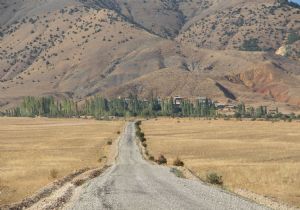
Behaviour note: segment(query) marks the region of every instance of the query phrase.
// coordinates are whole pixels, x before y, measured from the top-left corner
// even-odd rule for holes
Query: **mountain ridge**
[[[202,1],[170,0],[155,1],[119,0],[108,1],[102,0],[49,0],[11,1],[5,0],[0,5],[0,24],[2,36],[0,36],[0,101],[3,109],[18,103],[22,97],[30,95],[36,96],[51,95],[58,97],[69,97],[79,101],[91,96],[99,94],[111,97],[125,96],[130,93],[135,93],[142,97],[148,97],[153,94],[158,97],[167,97],[177,95],[187,97],[208,96],[225,102],[233,99],[225,95],[224,90],[228,90],[237,100],[252,104],[268,104],[281,107],[288,110],[297,111],[300,106],[300,64],[297,40],[300,28],[300,10],[288,5],[281,6],[275,1],[270,0],[266,1],[255,0],[251,1],[236,0],[232,1],[206,0]],[[286,46],[287,50],[278,55],[274,54],[281,46]],[[258,24],[252,21],[257,20],[260,26],[267,28],[262,32],[253,26]],[[231,35],[224,24],[230,26],[235,33]],[[291,34],[295,34],[293,43],[287,43]],[[276,31],[273,38],[267,37],[271,30]],[[269,13],[273,7],[275,16]],[[242,34],[249,29],[247,37]],[[247,14],[252,11],[252,20]],[[252,48],[255,52],[244,52]],[[280,26],[282,30],[272,29]],[[285,10],[285,15],[279,16]],[[255,38],[260,39],[255,44]],[[206,40],[203,45],[201,40]],[[284,20],[290,23],[285,24]]]

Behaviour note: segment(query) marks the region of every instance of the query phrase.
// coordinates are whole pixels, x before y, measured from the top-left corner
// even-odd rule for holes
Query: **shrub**
[[[119,131],[117,131],[118,136],[121,132]]]
[[[174,161],[173,164],[175,166],[184,166],[184,162],[182,161],[177,157]]]
[[[184,177],[183,173],[179,170],[175,168],[171,168],[170,171],[170,172],[176,174],[174,175],[180,178],[184,178]]]
[[[85,180],[83,179],[78,179],[76,180],[72,183],[76,186],[80,186],[84,184]]]
[[[137,125],[135,126],[140,126],[141,125],[141,121],[137,121],[135,124]]]
[[[244,40],[244,41],[241,47],[240,46],[240,50],[245,51],[259,51],[263,50],[258,46],[258,39],[250,38],[252,39]]]
[[[159,165],[163,164],[167,164],[167,159],[162,155],[160,155],[156,161]]]
[[[223,185],[223,183],[222,176],[221,176],[214,172],[210,173],[208,173],[207,176],[207,181],[211,184],[219,185]]]
[[[142,145],[142,146],[146,148],[147,147],[147,143],[143,142]]]
[[[149,160],[152,161],[154,161],[154,156],[149,156]]]
[[[296,34],[298,33],[292,32],[294,33],[290,33],[288,36],[288,44],[292,44],[297,41],[300,40],[300,35]]]
[[[51,169],[49,172],[50,178],[55,179],[58,177],[58,171],[55,169]]]
[[[112,140],[110,139],[107,140],[107,145],[112,145]]]

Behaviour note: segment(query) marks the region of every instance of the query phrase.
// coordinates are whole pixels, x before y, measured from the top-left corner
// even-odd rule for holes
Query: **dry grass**
[[[102,121],[71,119],[53,119],[5,118],[0,118],[0,204],[5,204],[17,201],[34,192],[55,179],[66,175],[76,169],[87,167],[92,167],[99,166],[98,159],[107,155],[109,147],[107,144],[107,138],[114,139],[118,136],[117,132],[122,128],[123,124],[121,121]]]
[[[181,119],[179,124],[177,119],[160,119],[146,121],[142,123],[142,128],[146,135],[149,153],[156,157],[160,154],[164,154],[170,163],[179,155],[187,167],[191,169],[204,180],[209,172],[215,172],[223,177],[224,186],[232,190],[237,189],[246,189],[256,193],[269,196],[300,207],[300,122],[294,122],[291,123],[279,122],[274,123],[257,121],[256,122],[246,121],[224,121],[222,120],[212,121]]]

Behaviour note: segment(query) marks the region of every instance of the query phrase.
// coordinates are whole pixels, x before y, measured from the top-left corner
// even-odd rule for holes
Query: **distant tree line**
[[[208,100],[194,104],[189,100],[185,100],[179,105],[175,105],[172,98],[160,100],[153,98],[149,100],[140,100],[137,96],[131,95],[127,98],[122,98],[108,99],[100,96],[96,96],[87,100],[79,106],[78,103],[68,99],[64,99],[59,101],[54,99],[54,97],[25,97],[20,105],[15,108],[7,110],[2,114],[7,116],[22,117],[32,117],[36,116],[53,117],[63,117],[92,116],[98,119],[110,116],[124,117],[139,116],[147,117],[156,116],[169,116],[188,117],[192,116],[197,117],[212,117],[216,115],[216,105]]]
[[[131,95],[127,98],[120,98],[108,99],[100,96],[96,96],[78,104],[79,103],[69,99],[56,100],[52,97],[25,97],[19,106],[15,108],[9,109],[4,112],[0,113],[1,115],[15,117],[33,117],[37,116],[50,117],[68,117],[91,116],[97,119],[104,119],[111,116],[120,117],[155,117],[159,116],[182,117],[202,117],[211,118],[220,117],[227,118],[231,117],[238,118],[252,118],[250,119],[262,118],[271,119],[269,118],[292,119],[300,118],[300,115],[291,114],[287,115],[280,113],[277,108],[271,112],[268,112],[267,106],[251,107],[246,107],[244,103],[240,103],[236,108],[233,116],[228,116],[225,114],[220,114],[217,105],[211,100],[207,99],[195,102],[193,102],[187,99],[181,101],[179,105],[174,102],[173,98],[163,99],[152,98],[148,100],[140,100],[137,96]]]
[[[19,106],[15,108],[11,109],[5,111],[4,115],[8,116],[21,117],[32,117],[36,116],[53,117],[70,117],[75,116],[79,114],[79,111],[77,103],[71,100],[65,99],[58,101],[55,100],[54,97],[39,97],[41,98],[33,97],[25,97]]]
[[[244,103],[240,103],[235,111],[234,117],[237,118],[250,118],[253,120],[255,120],[259,118],[270,119],[278,119],[287,120],[289,121],[295,119],[300,119],[300,115],[296,116],[296,114],[295,113],[287,114],[280,113],[277,107],[274,111],[273,109],[272,112],[268,111],[267,106],[259,106],[255,108],[253,107],[246,107]]]

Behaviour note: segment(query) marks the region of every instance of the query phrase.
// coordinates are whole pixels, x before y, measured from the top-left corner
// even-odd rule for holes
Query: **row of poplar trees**
[[[149,100],[140,100],[137,96],[131,95],[127,98],[106,99],[100,96],[96,96],[87,100],[79,105],[78,103],[68,99],[56,100],[52,97],[42,97],[38,98],[34,97],[25,97],[21,104],[17,108],[11,109],[6,111],[5,115],[10,116],[17,116],[32,117],[36,116],[55,117],[73,117],[85,115],[88,116],[93,116],[98,119],[109,116],[127,117],[134,116],[141,116],[145,117],[152,116],[168,116],[199,117],[212,117],[216,115],[216,105],[208,100],[206,101],[194,103],[188,100],[183,101],[180,106],[174,105],[172,98],[160,100],[153,98]]]

